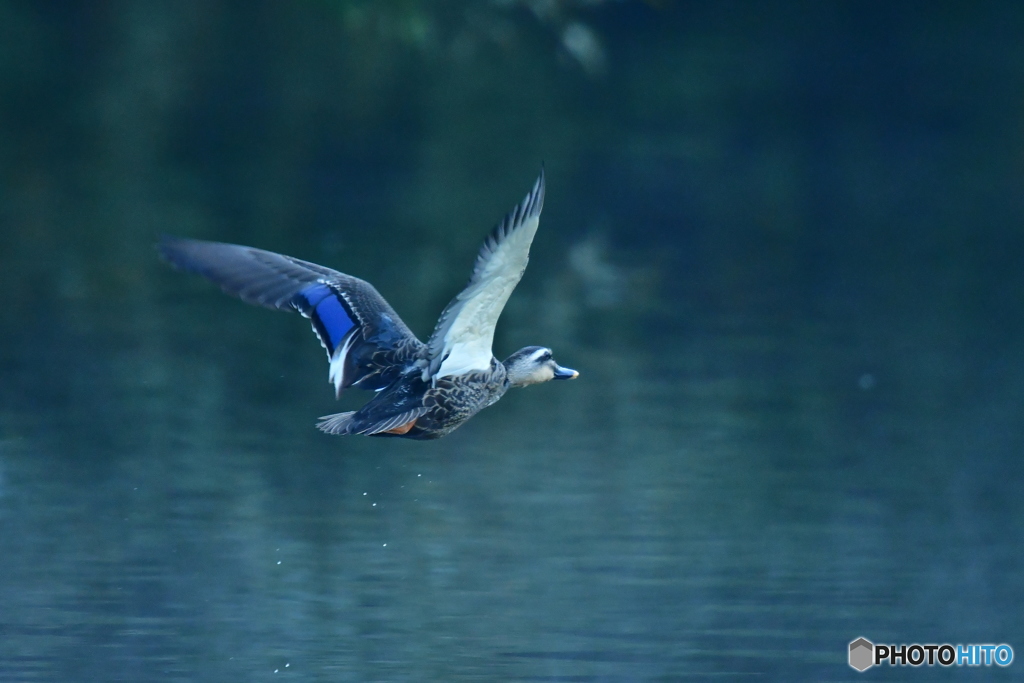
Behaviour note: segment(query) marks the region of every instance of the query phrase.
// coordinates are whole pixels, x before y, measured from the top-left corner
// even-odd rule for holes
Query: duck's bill
[[[556,366],[554,373],[553,379],[558,380],[576,379],[580,374],[576,370],[559,366]]]

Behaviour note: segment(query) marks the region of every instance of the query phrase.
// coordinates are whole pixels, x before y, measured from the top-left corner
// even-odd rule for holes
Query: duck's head
[[[506,370],[509,383],[513,386],[520,387],[552,380],[574,379],[580,375],[577,371],[560,366],[553,358],[551,350],[545,347],[529,346],[521,349],[502,362]]]

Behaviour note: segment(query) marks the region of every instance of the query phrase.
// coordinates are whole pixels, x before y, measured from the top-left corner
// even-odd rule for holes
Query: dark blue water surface
[[[1007,3],[910,5],[609,2],[491,3],[0,3],[0,512],[0,681],[350,681],[1003,680],[1024,678],[1024,661],[1003,667],[852,670],[846,647],[860,635],[878,643],[1007,643],[1024,659],[1024,178],[1024,13]],[[494,349],[501,358],[525,344],[545,344],[581,378],[514,391],[440,442],[324,436],[314,428],[317,416],[357,407],[368,396],[352,390],[335,402],[323,351],[302,318],[249,307],[160,262],[153,247],[161,232],[239,242],[292,254],[371,280],[422,339],[469,274],[476,249],[496,220],[524,195],[544,162],[549,191],[529,270],[503,314]]]

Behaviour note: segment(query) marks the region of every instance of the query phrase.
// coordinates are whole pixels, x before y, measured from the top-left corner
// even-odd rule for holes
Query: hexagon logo
[[[873,665],[873,643],[862,637],[861,637],[849,643],[849,657],[848,661],[850,666],[860,672],[864,671]]]

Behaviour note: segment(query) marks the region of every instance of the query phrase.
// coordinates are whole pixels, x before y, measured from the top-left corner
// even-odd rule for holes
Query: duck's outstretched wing
[[[330,363],[329,378],[338,392],[353,385],[366,389],[378,390],[387,386],[402,373],[411,369],[424,354],[424,347],[375,288],[365,281],[328,268],[287,256],[246,246],[171,237],[164,237],[157,247],[162,257],[179,268],[202,275],[220,286],[222,290],[249,303],[279,310],[295,310],[311,320],[313,329],[327,352]]]
[[[485,371],[491,368],[493,335],[497,321],[509,297],[521,278],[528,262],[529,250],[537,230],[545,193],[545,178],[542,170],[529,194],[499,223],[481,248],[469,283],[448,305],[442,314],[427,345],[430,363],[426,376],[452,376],[474,371]]]

